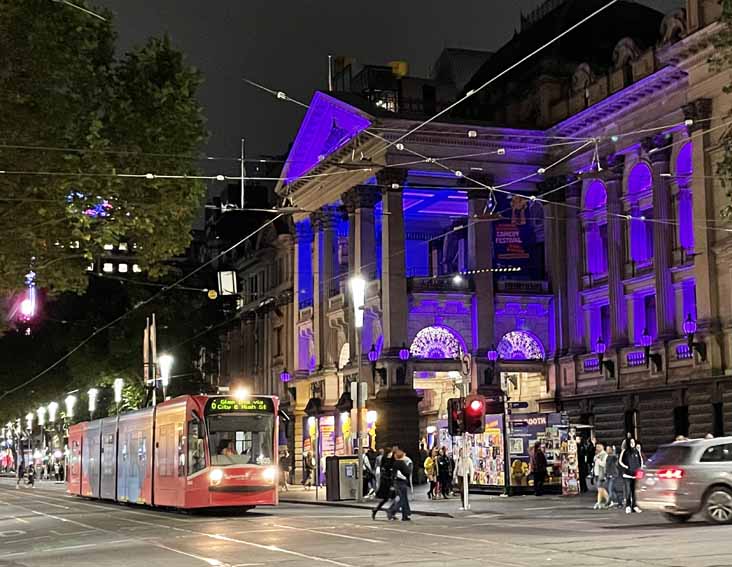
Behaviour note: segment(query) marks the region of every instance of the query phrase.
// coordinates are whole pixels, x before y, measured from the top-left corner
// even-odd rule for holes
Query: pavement
[[[88,500],[66,495],[61,486],[41,481],[36,488],[15,488],[14,482],[0,478],[0,567],[99,567],[187,567],[322,566],[359,567],[392,565],[441,566],[535,567],[541,565],[596,567],[719,567],[732,565],[732,526],[711,526],[695,519],[684,525],[669,524],[655,513],[627,514],[614,510],[592,511],[590,498],[528,497],[486,497],[484,510],[456,517],[415,516],[411,522],[389,521],[382,514],[373,522],[368,511],[340,506],[317,506],[301,503],[285,503],[277,507],[256,509],[247,513],[215,512],[188,514]]]

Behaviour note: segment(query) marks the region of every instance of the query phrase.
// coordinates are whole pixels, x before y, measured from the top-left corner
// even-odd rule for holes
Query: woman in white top
[[[607,454],[604,449],[604,446],[600,443],[596,443],[595,453],[593,468],[593,475],[596,480],[597,492],[597,500],[594,509],[601,509],[607,507],[609,501],[607,487],[606,468]]]

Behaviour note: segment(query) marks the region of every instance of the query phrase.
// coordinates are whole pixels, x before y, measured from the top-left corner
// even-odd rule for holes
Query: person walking
[[[304,477],[302,483],[306,490],[312,489],[313,481],[313,477],[315,469],[315,464],[312,452],[308,450],[305,455],[303,464],[304,466]]]
[[[584,437],[578,448],[578,463],[580,486],[580,492],[583,493],[588,492],[587,479],[591,471],[592,460],[594,455],[592,452],[591,445],[588,439]]]
[[[24,460],[20,460],[16,472],[16,489],[20,488],[20,484],[24,477],[25,473],[25,469]]]
[[[468,476],[468,485],[473,478],[474,472],[474,467],[472,459],[470,455],[464,456],[463,449],[459,448],[458,458],[455,464],[453,481],[455,481],[460,493],[461,505],[460,510],[465,510],[464,491],[465,476]]]
[[[427,474],[424,465],[430,453],[425,449],[424,443],[420,443],[417,458],[417,478],[416,480],[417,484],[424,484],[427,480]]]
[[[609,501],[608,497],[606,473],[606,466],[607,454],[603,445],[598,442],[595,446],[595,450],[596,452],[593,467],[593,476],[595,480],[597,488],[597,498],[594,507],[595,510],[607,507]]]
[[[398,448],[395,453],[395,459],[393,468],[394,474],[394,485],[396,493],[396,497],[387,513],[389,520],[393,520],[400,509],[402,516],[402,521],[410,521],[411,511],[409,500],[409,478],[411,474],[410,468],[405,458],[405,452]]]
[[[606,489],[608,494],[608,509],[620,504],[617,492],[617,482],[619,479],[619,473],[618,458],[612,445],[608,445],[606,449],[607,456],[605,462]]]
[[[424,469],[429,486],[429,489],[427,495],[429,499],[436,499],[437,475],[437,471],[438,467],[437,462],[437,451],[433,448],[427,457],[424,462]]]
[[[35,478],[36,474],[35,469],[35,465],[31,463],[28,467],[27,472],[27,480],[26,484],[32,488],[34,488],[35,482]]]
[[[437,462],[437,471],[439,486],[439,491],[443,498],[446,500],[451,489],[451,472],[450,459],[446,447],[443,446],[440,451]]]
[[[375,520],[377,514],[385,505],[390,500],[394,500],[396,497],[394,486],[393,467],[394,469],[394,449],[385,449],[381,457],[379,471],[379,485],[376,494],[379,501],[376,507],[372,509],[372,520]]]
[[[540,441],[536,441],[531,459],[531,472],[534,480],[535,496],[542,496],[544,492],[544,486],[547,475],[548,463]]]
[[[367,452],[364,452],[362,456],[362,488],[364,497],[369,498],[373,496],[375,491],[373,487],[373,481],[374,477],[372,465]]]
[[[635,439],[630,438],[625,449],[621,453],[619,460],[619,464],[621,468],[625,486],[626,506],[626,514],[633,512],[639,513],[643,511],[637,506],[635,490],[636,488],[636,472],[643,468],[643,460]]]
[[[290,472],[290,455],[286,446],[279,457],[280,474],[279,485],[285,492],[289,491],[288,483],[288,479]]]

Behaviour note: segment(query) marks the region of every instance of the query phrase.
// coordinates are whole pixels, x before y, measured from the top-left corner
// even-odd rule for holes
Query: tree
[[[712,71],[727,72],[732,68],[732,0],[721,0],[722,10],[720,21],[722,27],[720,31],[711,37],[712,44],[715,48],[714,54],[709,61]],[[722,159],[716,163],[716,171],[722,185],[727,191],[727,198],[732,202],[732,188],[729,181],[732,177],[732,138],[728,135],[720,140],[722,147]],[[732,204],[728,204],[721,212],[723,217],[732,217]],[[732,93],[732,83],[728,83],[723,90],[726,94]]]
[[[64,291],[81,292],[88,286],[87,266],[102,253],[103,245],[126,241],[135,244],[139,264],[153,277],[165,271],[164,261],[182,252],[190,241],[190,228],[206,191],[200,180],[121,177],[117,174],[197,174],[193,156],[205,138],[204,117],[195,95],[201,82],[200,74],[185,63],[182,54],[174,49],[167,38],[151,40],[141,48],[116,58],[111,18],[104,22],[60,3],[47,0],[0,0],[0,154],[0,198],[0,293],[19,289],[31,264],[37,275],[38,285],[54,295]]]

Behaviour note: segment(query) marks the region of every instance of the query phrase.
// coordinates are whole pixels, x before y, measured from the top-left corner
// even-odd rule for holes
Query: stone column
[[[486,352],[491,346],[495,346],[494,325],[495,311],[494,282],[493,273],[489,270],[493,269],[493,221],[480,219],[490,195],[489,191],[472,190],[468,192],[468,229],[467,233],[468,259],[468,270],[476,272],[471,276],[474,283],[475,291],[472,298],[471,331],[473,342],[473,355],[482,358],[486,356]],[[483,184],[490,184],[490,179],[483,179]],[[478,381],[482,385],[481,376]]]
[[[626,346],[628,342],[627,313],[625,307],[623,279],[625,261],[625,237],[624,222],[619,216],[622,212],[620,199],[622,188],[623,156],[613,156],[605,177],[607,200],[608,282],[609,308],[611,331],[611,337],[606,338],[610,347],[619,348]]]
[[[581,268],[584,264],[583,245],[581,238],[579,209],[580,205],[581,184],[577,183],[567,189],[567,202],[570,206],[567,212],[567,221],[566,225],[567,237],[566,243],[567,269],[567,315],[569,342],[569,352],[575,354],[585,351],[584,336],[584,319],[582,313],[581,299],[579,293],[581,285]]]
[[[308,259],[312,262],[312,230],[309,220],[295,223],[295,235],[293,240],[292,253],[292,258],[291,275],[293,290],[292,310],[293,344],[293,366],[291,371],[294,377],[296,371],[301,370],[305,370],[298,367],[300,359],[299,354],[298,325],[299,321],[300,303],[303,299],[302,295],[303,290],[301,286],[301,271],[303,271],[304,264]],[[307,255],[304,250],[308,250]]]
[[[321,368],[330,368],[335,367],[335,355],[329,348],[331,344],[330,335],[331,331],[327,319],[328,301],[336,272],[337,253],[335,247],[337,240],[336,230],[337,212],[335,207],[329,206],[321,209],[311,216],[315,235],[313,251],[313,327],[316,334],[315,347],[317,366]]]
[[[655,282],[656,290],[656,314],[658,334],[659,339],[670,339],[676,335],[674,306],[671,268],[673,237],[670,223],[665,222],[654,222],[654,241],[653,245]],[[671,192],[668,181],[669,163],[670,155],[669,140],[664,135],[645,139],[642,144],[651,161],[653,182],[653,211],[654,219],[672,219],[671,202]]]
[[[383,191],[382,254],[381,296],[383,319],[382,323],[384,338],[384,355],[396,354],[402,343],[407,343],[407,326],[408,308],[406,278],[405,238],[402,187],[406,177],[406,169],[383,169],[376,174]]]
[[[712,167],[707,167],[708,162],[706,158],[710,142],[709,134],[698,134],[703,130],[709,128],[709,121],[699,121],[707,118],[711,115],[712,103],[711,99],[701,98],[683,107],[685,118],[695,120],[694,124],[689,127],[689,133],[694,135],[693,142],[693,170],[691,183],[693,215],[693,219],[705,219],[718,218],[718,212],[714,208],[712,200],[714,180],[703,178],[704,175],[714,175]],[[719,311],[717,288],[715,284],[718,277],[712,248],[714,244],[716,232],[707,230],[706,222],[694,222],[694,270],[696,290],[697,321],[699,330],[709,330],[717,325],[716,321]]]

